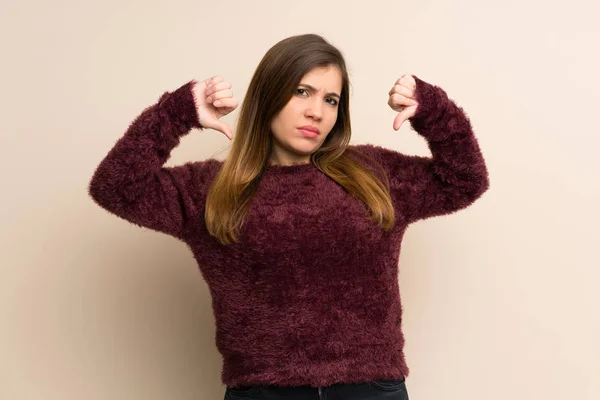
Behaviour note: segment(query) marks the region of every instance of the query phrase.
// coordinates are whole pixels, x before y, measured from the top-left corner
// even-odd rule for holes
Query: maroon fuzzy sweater
[[[326,386],[336,383],[353,383],[407,377],[408,370],[403,351],[402,314],[398,280],[398,264],[402,238],[409,223],[425,218],[452,213],[473,203],[489,186],[487,169],[467,116],[442,90],[415,77],[418,112],[410,121],[411,127],[428,141],[432,157],[411,156],[374,145],[351,146],[376,158],[384,168],[389,178],[396,219],[393,229],[386,233],[375,223],[368,220],[363,206],[312,164],[267,166],[240,235],[240,243],[224,246],[208,234],[204,221],[204,208],[207,191],[222,162],[213,158],[173,167],[163,167],[172,150],[192,128],[200,128],[192,90],[195,81],[191,81],[172,92],[165,92],[157,103],[147,108],[137,117],[99,165],[90,183],[89,193],[101,207],[132,223],[174,236],[188,245],[210,290],[216,326],[216,345],[223,358],[222,382],[231,387],[262,384]]]

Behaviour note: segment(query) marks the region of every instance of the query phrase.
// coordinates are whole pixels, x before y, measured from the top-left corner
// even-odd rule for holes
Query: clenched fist
[[[223,133],[232,141],[233,135],[231,129],[227,123],[218,120],[222,117],[230,113],[237,108],[238,102],[232,96],[231,84],[226,81],[220,76],[215,76],[206,80],[196,83],[193,88],[200,124],[205,128],[209,128],[214,129]]]

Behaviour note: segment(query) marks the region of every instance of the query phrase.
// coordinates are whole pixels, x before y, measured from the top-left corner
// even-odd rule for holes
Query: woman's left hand
[[[388,105],[395,111],[399,112],[394,121],[393,127],[396,131],[401,127],[404,122],[415,115],[418,105],[417,101],[415,99],[416,82],[413,76],[409,74],[403,74],[395,83],[389,93]]]

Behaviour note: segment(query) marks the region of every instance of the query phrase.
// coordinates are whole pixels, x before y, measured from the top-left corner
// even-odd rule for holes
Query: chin
[[[295,143],[290,145],[290,149],[294,152],[301,155],[309,155],[316,151],[319,147],[321,143]]]

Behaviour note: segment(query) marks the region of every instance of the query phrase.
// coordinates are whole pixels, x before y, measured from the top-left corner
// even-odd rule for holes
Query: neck
[[[307,164],[311,162],[310,157],[294,158],[280,157],[272,156],[269,160],[269,165],[288,166],[303,164]]]

